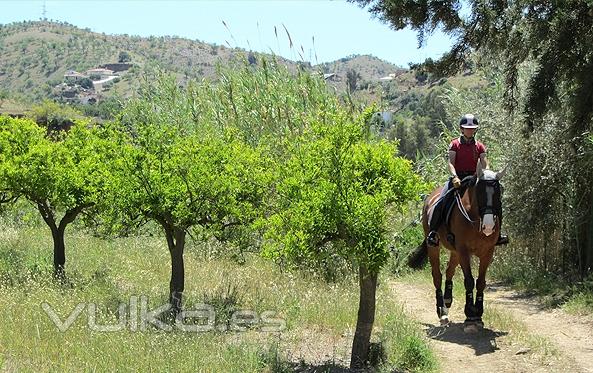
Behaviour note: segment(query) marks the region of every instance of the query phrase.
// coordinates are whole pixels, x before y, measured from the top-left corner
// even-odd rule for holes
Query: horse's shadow
[[[494,352],[499,349],[495,338],[509,334],[508,332],[500,331],[494,331],[488,328],[484,328],[475,333],[466,333],[463,329],[463,323],[454,323],[452,322],[445,326],[422,323],[426,328],[427,336],[432,339],[471,347],[475,351],[475,355],[477,356]]]

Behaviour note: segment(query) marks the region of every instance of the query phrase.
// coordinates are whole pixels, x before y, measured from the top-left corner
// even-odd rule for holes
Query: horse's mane
[[[475,185],[477,181],[477,176],[475,175],[468,175],[470,176],[466,176],[461,182],[461,185],[458,190],[460,196],[463,197],[467,189],[471,186]]]

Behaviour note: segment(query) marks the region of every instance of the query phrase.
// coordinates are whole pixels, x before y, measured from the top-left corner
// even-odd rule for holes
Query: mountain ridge
[[[140,69],[154,63],[182,78],[197,78],[212,77],[215,73],[217,63],[227,63],[234,60],[251,56],[272,56],[266,54],[173,36],[147,37],[125,35],[112,35],[95,32],[66,23],[43,21],[23,21],[0,26],[0,88],[21,99],[38,100],[52,96],[52,91],[56,86],[64,81],[64,75],[71,70],[79,72],[106,65],[121,62],[121,53],[125,53],[133,65],[131,69],[132,77],[139,72],[134,69]],[[352,55],[335,61],[314,65],[305,61],[294,61],[278,56],[274,56],[279,62],[291,66],[303,65],[307,67],[340,76],[337,86],[341,89],[346,89],[345,80],[348,69],[356,69],[360,81],[369,80],[376,81],[383,76],[403,70],[395,65],[370,55]],[[119,93],[129,92],[134,86],[134,77],[122,78],[122,82],[117,84]]]

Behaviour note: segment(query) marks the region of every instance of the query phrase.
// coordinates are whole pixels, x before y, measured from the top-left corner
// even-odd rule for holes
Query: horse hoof
[[[474,334],[478,332],[479,328],[477,324],[475,323],[465,323],[463,327],[463,331],[468,334]]]
[[[450,321],[448,316],[443,316],[440,318],[440,322],[441,326],[444,326],[449,325]]]

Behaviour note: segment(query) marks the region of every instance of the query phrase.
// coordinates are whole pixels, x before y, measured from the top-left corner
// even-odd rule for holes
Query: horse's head
[[[487,236],[490,236],[494,231],[496,223],[496,217],[500,217],[502,212],[500,179],[504,176],[505,170],[498,172],[491,171],[483,168],[480,161],[478,161],[477,170],[477,179],[475,187],[481,224],[480,230]]]

